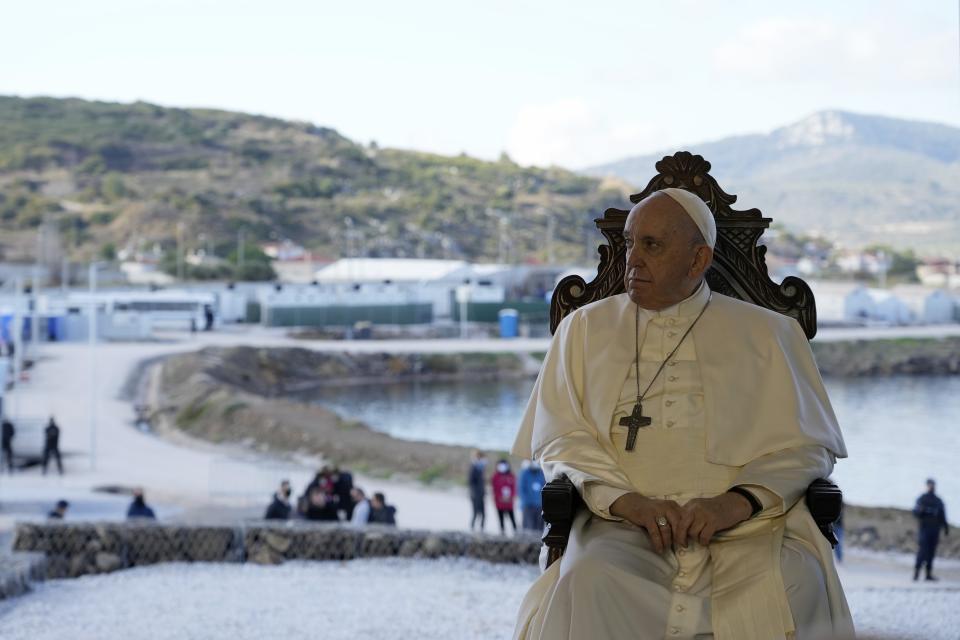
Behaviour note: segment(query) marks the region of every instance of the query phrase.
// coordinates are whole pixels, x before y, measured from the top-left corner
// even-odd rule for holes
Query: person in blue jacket
[[[524,460],[521,467],[518,491],[522,515],[522,529],[539,531],[543,529],[541,490],[545,483],[544,473],[538,464]]]
[[[155,519],[155,512],[145,502],[142,488],[135,488],[133,491],[133,499],[128,509],[127,516],[128,519],[144,518],[147,519]]]

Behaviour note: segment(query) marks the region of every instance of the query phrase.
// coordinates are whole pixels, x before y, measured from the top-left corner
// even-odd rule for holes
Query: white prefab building
[[[470,285],[470,302],[504,302],[506,290],[502,283],[502,273],[511,267],[503,265],[476,265],[460,260],[375,258],[348,258],[339,260],[317,271],[315,275],[318,293],[327,305],[361,306],[394,304],[393,299],[408,304],[431,304],[433,320],[451,319],[457,288]],[[274,304],[272,299],[261,303]]]
[[[468,262],[456,260],[386,258],[344,258],[315,271],[315,281],[319,284],[347,284],[382,283],[386,281],[393,283],[407,283],[448,282],[454,284],[463,284],[464,270],[470,266]]]
[[[61,340],[86,340],[89,334],[91,309],[97,309],[97,338],[108,340],[140,340],[149,338],[156,329],[199,330],[205,326],[205,309],[215,310],[215,298],[213,294],[181,291],[105,291],[92,294],[88,292],[70,292],[66,297],[54,296],[40,296],[39,312],[46,317],[62,319]]]

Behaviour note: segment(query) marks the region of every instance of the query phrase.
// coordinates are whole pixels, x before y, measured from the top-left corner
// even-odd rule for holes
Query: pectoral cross
[[[652,422],[651,418],[642,414],[642,404],[638,401],[635,405],[630,416],[624,416],[619,421],[619,425],[628,427],[628,434],[625,447],[626,452],[634,449],[639,428],[649,426]]]

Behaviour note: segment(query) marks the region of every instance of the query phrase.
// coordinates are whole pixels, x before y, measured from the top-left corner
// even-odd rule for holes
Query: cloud
[[[507,150],[511,157],[520,164],[544,166],[555,165],[573,168],[581,168],[661,147],[668,141],[661,130],[652,124],[616,121],[599,106],[578,98],[567,98],[550,102],[524,105],[519,110],[508,135]]]
[[[760,81],[814,83],[849,88],[888,88],[892,86],[937,87],[954,82],[957,71],[953,35],[949,30],[933,33],[911,30],[895,30],[886,26],[870,24],[843,25],[831,20],[774,18],[759,20],[744,26],[741,30],[715,47],[711,55],[713,66],[719,72],[747,82]]]

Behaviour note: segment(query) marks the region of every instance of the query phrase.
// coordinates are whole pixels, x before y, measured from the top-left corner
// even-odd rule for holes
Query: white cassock
[[[688,300],[658,312],[640,309],[638,336],[634,336],[637,308],[625,293],[574,310],[559,326],[527,407],[513,453],[540,460],[548,480],[567,473],[588,505],[575,519],[566,553],[536,580],[521,605],[515,639],[713,638],[717,640],[853,638],[853,625],[828,544],[813,521],[802,498],[811,481],[829,476],[836,458],[846,456],[843,439],[800,324],[780,314],[718,294],[650,388],[642,405],[653,424],[640,429],[634,451],[625,451],[627,428],[618,424],[636,403],[635,341],[639,339],[641,391],[711,297],[705,282]],[[684,503],[694,498],[716,496],[739,484],[755,494],[763,506],[760,514],[716,536],[706,548],[696,543],[656,555],[644,530],[610,516],[609,506],[626,492]]]

